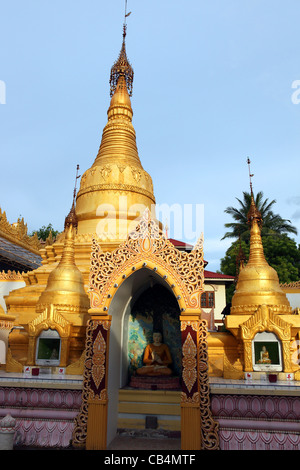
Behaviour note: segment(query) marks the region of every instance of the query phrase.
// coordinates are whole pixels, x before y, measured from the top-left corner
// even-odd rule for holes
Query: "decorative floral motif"
[[[197,359],[196,361],[197,350],[196,346],[192,338],[189,332],[186,338],[182,348],[182,365],[183,369],[182,373],[182,377],[189,392],[190,393],[197,379]]]
[[[84,372],[82,398],[81,408],[75,420],[73,435],[73,445],[76,447],[84,447],[85,445],[87,434],[88,406],[88,400],[95,400],[100,402],[107,400],[107,393],[105,381],[106,369],[106,349],[107,336],[110,326],[110,321],[98,319],[100,320],[90,320],[87,325],[86,338],[86,354]]]
[[[200,296],[203,290],[204,271],[204,267],[202,243],[198,243],[193,251],[189,253],[177,250],[171,242],[167,239],[158,225],[157,221],[152,219],[149,209],[144,212],[142,219],[136,229],[129,234],[126,241],[118,248],[112,252],[102,252],[101,247],[94,238],[92,247],[90,279],[91,305],[92,308],[100,308],[103,304],[105,298],[108,292],[115,280],[126,267],[131,267],[135,264],[146,259],[151,260],[160,265],[164,265],[164,270],[168,272],[172,275],[183,294],[186,306],[195,309],[200,307]]]
[[[106,347],[106,343],[101,333],[101,329],[99,331],[93,345],[93,363],[91,371],[92,377],[95,384],[98,389],[103,378],[105,374],[105,359]]]
[[[183,379],[182,394],[182,402],[186,404],[198,405],[201,419],[201,433],[202,449],[214,450],[219,448],[218,425],[213,419],[210,407],[210,393],[208,371],[208,365],[207,328],[206,321],[201,320],[197,321],[181,321],[182,345],[182,351],[183,355],[182,362],[183,366],[182,375]]]

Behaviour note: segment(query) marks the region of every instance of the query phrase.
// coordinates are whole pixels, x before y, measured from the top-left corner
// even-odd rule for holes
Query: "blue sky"
[[[227,206],[236,205],[236,198],[249,189],[247,157],[251,159],[254,192],[261,190],[270,200],[276,199],[275,211],[292,222],[300,230],[299,152],[300,148],[300,92],[291,86],[300,86],[300,68],[299,64],[300,38],[299,32],[300,2],[296,0],[209,0],[154,0],[150,1],[128,0],[129,17],[126,44],[128,57],[135,71],[132,102],[139,154],[143,167],[152,176],[157,204],[204,205],[205,256],[211,270],[216,270],[230,242],[220,241],[225,232],[224,224],[231,218],[223,212]],[[65,217],[71,206],[76,167],[79,163],[81,174],[91,166],[97,154],[109,104],[109,79],[110,69],[121,48],[124,0],[26,0],[11,0],[1,4],[0,93],[0,145],[1,165],[0,206],[12,224],[21,214],[31,231],[51,222],[55,228],[62,230]]]

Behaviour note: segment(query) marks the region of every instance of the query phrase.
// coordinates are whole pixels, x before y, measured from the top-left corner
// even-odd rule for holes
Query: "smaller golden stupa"
[[[84,286],[83,276],[81,272],[77,267],[75,263],[74,242],[75,234],[78,224],[74,201],[70,212],[66,218],[64,228],[65,234],[63,251],[60,261],[50,274],[48,280],[46,288],[39,298],[36,307],[36,312],[42,312],[46,306],[53,305],[62,310],[67,310],[72,306],[72,310],[77,309],[79,313],[84,315],[89,307],[89,299],[85,291]]]
[[[285,313],[291,313],[291,308],[288,300],[280,285],[278,275],[274,268],[269,265],[265,259],[261,235],[262,217],[255,204],[252,189],[251,190],[251,204],[248,216],[248,223],[250,226],[250,252],[249,259],[246,265],[241,266],[236,287],[235,293],[232,299],[231,315],[247,315],[255,313],[258,307],[263,304],[275,307],[278,312]]]
[[[8,372],[17,370],[22,371],[24,366],[35,366],[40,364],[52,366],[66,367],[70,366],[68,373],[82,373],[83,364],[80,358],[82,351],[82,344],[78,344],[78,332],[87,321],[89,305],[89,298],[84,288],[84,282],[82,273],[75,264],[74,239],[78,223],[75,211],[75,197],[71,209],[65,220],[63,253],[59,262],[49,275],[46,287],[39,298],[36,307],[36,316],[28,323],[24,324],[20,323],[17,329],[13,329],[9,337],[9,347],[6,368]],[[59,346],[56,352],[55,361],[50,357],[39,358],[37,348],[40,335],[49,339],[51,345],[51,338],[55,338]],[[10,351],[13,347],[13,355]]]
[[[244,378],[244,373],[251,372],[259,374],[266,372],[255,364],[255,345],[262,333],[276,344],[278,344],[278,348],[280,359],[275,367],[277,371],[281,372],[281,379],[286,380],[291,373],[295,372],[295,378],[299,380],[299,364],[293,364],[291,351],[293,342],[298,339],[300,330],[300,315],[292,315],[292,309],[286,295],[280,285],[277,273],[268,263],[265,257],[261,238],[262,216],[255,204],[252,188],[252,184],[250,179],[251,203],[248,215],[248,223],[250,227],[250,251],[249,260],[245,265],[241,264],[230,313],[225,320],[225,326],[233,335],[237,341],[237,355],[234,363],[224,365],[224,377],[231,378]]]

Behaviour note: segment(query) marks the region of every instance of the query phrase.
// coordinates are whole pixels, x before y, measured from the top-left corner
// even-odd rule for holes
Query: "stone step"
[[[118,425],[118,429],[145,429],[150,428],[168,432],[172,431],[176,432],[180,431],[180,417],[181,413],[180,404],[180,398],[181,392],[177,390],[176,391],[168,390],[148,390],[132,389],[128,387],[123,389],[119,390]]]

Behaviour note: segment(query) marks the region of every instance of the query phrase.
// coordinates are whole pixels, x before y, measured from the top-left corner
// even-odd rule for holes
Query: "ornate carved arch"
[[[101,248],[97,241],[93,240],[91,260],[90,281],[91,309],[96,312],[107,312],[112,298],[116,290],[126,278],[135,271],[144,267],[154,270],[161,275],[173,290],[182,312],[194,310],[199,311],[201,294],[203,290],[204,274],[203,248],[202,237],[190,253],[179,251],[165,236],[155,220],[151,218],[150,210],[146,210],[136,229],[128,235],[127,240],[118,248],[112,252],[102,252]]]

